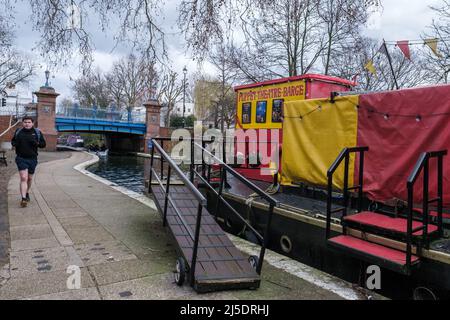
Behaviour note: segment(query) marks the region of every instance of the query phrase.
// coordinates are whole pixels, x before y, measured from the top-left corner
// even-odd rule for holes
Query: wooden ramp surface
[[[214,219],[205,207],[202,213],[202,218],[195,275],[196,281],[195,290],[202,292],[236,289],[255,289],[259,287],[260,282],[260,278],[248,261],[248,257],[245,256],[237,249]],[[184,185],[171,185],[170,190],[170,195],[175,205],[191,230],[191,234],[195,235],[196,222],[199,203]],[[181,252],[189,265],[191,264],[193,251],[193,241],[190,236],[188,231],[169,202],[167,214],[167,224]],[[164,212],[165,194],[159,186],[153,185],[152,189],[156,204],[161,214]]]

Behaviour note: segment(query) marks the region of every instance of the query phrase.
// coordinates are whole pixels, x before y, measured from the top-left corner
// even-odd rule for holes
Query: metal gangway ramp
[[[207,209],[207,200],[194,184],[193,176],[197,174],[201,181],[208,182],[190,165],[191,176],[190,180],[164,149],[164,142],[170,139],[153,139],[149,187],[149,193],[153,195],[157,207],[162,217],[164,226],[167,228],[173,239],[179,255],[176,262],[175,282],[181,287],[186,281],[198,292],[202,293],[226,290],[248,289],[255,290],[259,288],[261,280],[260,276],[268,237],[262,237],[243,217],[242,220],[255,234],[262,244],[260,256],[246,256],[237,249]],[[279,204],[257,187],[253,185],[224,163],[221,163],[221,172],[230,171],[229,173],[238,175],[253,187],[255,192],[259,193],[268,200],[272,208],[271,217],[274,207]],[[160,169],[156,170],[155,161],[157,157],[154,153],[159,153]],[[196,144],[204,153],[203,147]],[[267,227],[268,231],[270,227],[270,220]],[[162,147],[157,141],[162,141]],[[194,140],[191,147],[194,148]]]

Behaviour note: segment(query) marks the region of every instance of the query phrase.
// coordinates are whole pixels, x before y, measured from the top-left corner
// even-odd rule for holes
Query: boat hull
[[[357,284],[364,287],[369,276],[367,272],[369,264],[348,256],[342,252],[332,248],[327,245],[325,234],[325,221],[314,217],[287,209],[278,209],[274,214],[269,237],[270,241],[268,248],[276,252],[287,256],[307,265],[318,269],[349,282]],[[378,293],[393,299],[412,299],[416,288],[424,287],[430,290],[438,297],[442,299],[450,299],[450,256],[440,255],[436,259],[422,258],[421,267],[410,276],[402,275],[386,269],[381,269],[381,290],[374,290]],[[206,192],[210,212],[217,216],[220,225],[228,232],[256,243],[256,238],[249,232],[243,229],[243,225],[233,213],[222,206],[217,211],[217,196],[211,192]],[[268,209],[262,204],[254,204],[250,211],[246,203],[246,198],[233,195],[224,195],[227,201],[247,218],[258,231],[263,232],[268,216]],[[340,234],[335,226],[334,236]]]

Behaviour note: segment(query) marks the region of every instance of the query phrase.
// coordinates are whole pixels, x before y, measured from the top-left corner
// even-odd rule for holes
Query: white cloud
[[[366,31],[367,35],[381,40],[382,39],[393,41],[399,40],[420,39],[423,32],[426,31],[426,27],[431,24],[433,17],[433,12],[430,8],[431,5],[439,4],[440,0],[383,0],[383,11],[380,13],[375,13],[370,20],[369,27]]]

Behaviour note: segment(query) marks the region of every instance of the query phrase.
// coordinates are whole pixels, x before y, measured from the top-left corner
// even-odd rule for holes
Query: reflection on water
[[[145,188],[144,185],[144,170],[146,159],[132,156],[111,156],[100,160],[100,162],[88,168],[89,171],[118,185],[139,193],[143,193]]]

